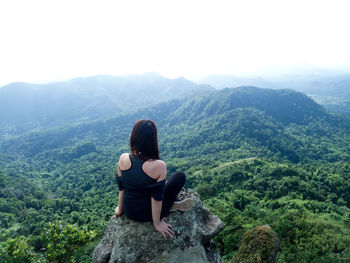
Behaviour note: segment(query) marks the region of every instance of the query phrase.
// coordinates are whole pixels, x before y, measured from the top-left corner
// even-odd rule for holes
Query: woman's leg
[[[182,172],[175,172],[175,173],[171,175],[167,181],[166,180],[164,191],[164,197],[162,211],[162,217],[164,217],[168,216],[170,208],[171,208],[179,193],[185,184],[186,180],[186,175]]]

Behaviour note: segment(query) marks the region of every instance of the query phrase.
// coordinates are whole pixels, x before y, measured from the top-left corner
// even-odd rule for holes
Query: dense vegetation
[[[11,262],[18,254],[36,261],[63,262],[62,258],[77,262],[89,262],[92,250],[100,238],[117,202],[117,188],[114,180],[115,164],[120,153],[128,151],[127,145],[129,133],[135,120],[148,117],[158,122],[161,156],[167,162],[169,173],[181,168],[188,176],[187,187],[195,188],[199,192],[204,203],[223,219],[227,227],[215,238],[225,260],[230,261],[236,253],[244,232],[257,225],[268,224],[280,235],[281,247],[278,257],[279,262],[344,262],[350,258],[350,158],[350,118],[329,113],[305,95],[289,90],[272,90],[249,87],[240,88],[212,91],[189,98],[178,99],[103,120],[66,125],[60,128],[44,129],[8,139],[1,144],[0,167],[1,259]],[[66,249],[61,250],[52,248],[75,248],[74,253]],[[81,239],[73,239],[77,232]]]

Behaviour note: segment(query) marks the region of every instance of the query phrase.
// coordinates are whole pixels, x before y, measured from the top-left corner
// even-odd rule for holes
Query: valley
[[[76,262],[91,262],[91,252],[101,237],[117,203],[118,190],[115,180],[115,167],[120,154],[128,151],[129,134],[135,121],[141,119],[152,119],[158,124],[160,156],[167,163],[169,175],[176,170],[185,171],[188,180],[185,186],[197,190],[204,204],[224,221],[226,226],[215,240],[225,262],[231,262],[237,252],[240,242],[245,231],[257,225],[268,224],[277,232],[282,246],[278,254],[278,262],[343,262],[350,258],[350,150],[350,117],[328,111],[305,94],[289,89],[272,89],[247,86],[215,90],[206,85],[191,84],[191,92],[177,96],[176,91],[189,89],[173,82],[173,95],[161,100],[150,95],[149,105],[135,104],[135,108],[125,104],[123,111],[102,108],[108,101],[99,105],[105,114],[91,114],[88,110],[75,119],[58,118],[53,123],[35,119],[36,127],[24,128],[25,121],[13,117],[16,123],[8,120],[7,125],[16,125],[21,132],[5,133],[0,143],[0,201],[1,253],[7,249],[12,239],[23,239],[31,254],[26,256],[31,260],[43,261],[51,259],[45,251],[52,240],[46,238],[54,229],[59,232],[61,228],[51,225],[60,223],[63,231],[70,224],[75,226],[87,236],[75,250],[72,256]],[[129,89],[130,97],[141,92]],[[38,116],[34,114],[26,120],[30,122]]]

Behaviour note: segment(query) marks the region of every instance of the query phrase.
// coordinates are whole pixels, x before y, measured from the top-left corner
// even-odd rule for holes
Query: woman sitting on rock
[[[130,153],[125,153],[120,156],[117,168],[117,180],[119,188],[119,196],[118,205],[115,210],[115,219],[125,213],[128,218],[140,222],[153,221],[155,229],[166,239],[168,235],[171,239],[174,233],[172,226],[166,222],[169,212],[178,210],[185,211],[189,209],[192,205],[192,199],[187,199],[177,202],[177,196],[184,185],[186,178],[184,172],[176,172],[166,181],[167,171],[167,167],[165,162],[160,160],[158,147],[157,130],[155,123],[150,120],[139,120],[134,124],[130,138]]]

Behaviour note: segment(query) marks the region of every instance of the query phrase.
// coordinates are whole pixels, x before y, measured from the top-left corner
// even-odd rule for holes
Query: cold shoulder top
[[[165,180],[157,182],[157,180],[149,176],[143,171],[142,166],[145,161],[132,154],[128,154],[131,161],[131,167],[127,170],[121,170],[121,176],[116,175],[119,188],[120,191],[125,190],[124,194],[123,203],[123,210],[127,217],[133,220],[141,222],[152,221],[152,216],[151,197],[158,201],[163,200],[164,196],[164,192]]]

